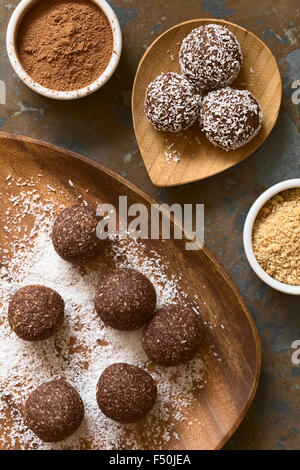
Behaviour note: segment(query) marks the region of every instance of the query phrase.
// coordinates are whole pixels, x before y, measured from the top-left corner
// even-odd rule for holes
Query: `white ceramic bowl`
[[[276,280],[267,274],[262,268],[255,257],[252,244],[252,237],[253,225],[258,214],[261,209],[265,204],[269,200],[275,195],[285,190],[293,188],[300,188],[300,179],[292,179],[290,180],[284,181],[273,186],[264,192],[255,202],[250,209],[245,222],[244,228],[243,239],[245,252],[250,265],[255,273],[256,273],[261,280],[271,287],[283,293],[295,295],[300,295],[300,286],[294,286],[283,283]]]
[[[110,61],[106,69],[98,79],[86,87],[73,91],[56,91],[45,87],[39,84],[29,76],[22,66],[18,58],[16,47],[17,30],[22,19],[27,10],[39,0],[21,0],[11,16],[7,29],[6,42],[8,56],[12,66],[19,78],[30,88],[34,91],[46,97],[61,100],[69,100],[81,98],[87,96],[101,88],[110,78],[113,74],[118,64],[121,55],[122,45],[122,38],[120,26],[117,18],[114,12],[108,3],[104,0],[90,0],[100,7],[107,16],[113,32],[113,53]]]

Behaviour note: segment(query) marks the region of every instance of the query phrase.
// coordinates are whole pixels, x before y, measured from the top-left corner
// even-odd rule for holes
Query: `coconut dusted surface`
[[[154,405],[157,397],[157,389],[154,381],[150,374],[144,370],[138,367],[124,363],[118,363],[111,365],[103,371],[97,385],[97,401],[100,408],[105,415],[114,420],[124,423],[132,423],[139,420],[147,415]]]
[[[59,213],[54,222],[52,234],[52,239],[54,247],[58,254],[65,260],[74,264],[82,265],[96,258],[100,253],[103,244],[96,234],[96,229],[98,222],[96,215],[96,207],[82,203],[65,209]]]
[[[105,275],[100,281],[94,299],[96,311],[105,324],[113,328],[121,330],[134,330],[140,328],[153,315],[156,304],[156,294],[154,286],[148,278],[137,270],[124,268],[113,270]]]
[[[260,105],[250,91],[246,90],[239,90],[228,87],[220,90],[210,92],[203,100],[203,106],[201,111],[200,124],[201,129],[205,132],[206,136],[213,145],[220,147],[226,151],[235,150],[249,143],[258,133],[262,126],[263,114]]]
[[[179,305],[171,305],[158,311],[148,323],[145,328],[142,338],[142,345],[149,359],[156,363],[165,366],[175,366],[186,362],[193,358],[199,350],[204,338],[204,326],[199,315],[193,309],[184,307]]]
[[[169,274],[168,262],[162,254],[153,249],[149,251],[146,245],[140,241],[120,239],[117,233],[96,261],[83,267],[66,262],[55,252],[51,238],[53,223],[57,213],[72,203],[70,195],[53,182],[46,184],[42,175],[24,180],[12,178],[8,173],[5,192],[1,194],[6,201],[6,212],[4,216],[4,242],[0,248],[2,267],[0,289],[3,311],[7,312],[10,299],[20,287],[30,284],[46,284],[60,294],[65,302],[65,322],[54,337],[42,342],[36,343],[22,341],[11,331],[6,314],[0,318],[0,424],[2,428],[0,435],[0,447],[6,449],[24,448],[29,449],[134,449],[147,448],[160,449],[170,445],[174,447],[179,443],[178,426],[184,426],[185,431],[195,426],[200,433],[205,427],[201,419],[190,414],[190,407],[197,403],[195,393],[201,393],[208,383],[205,361],[209,358],[215,364],[222,360],[215,349],[207,348],[204,354],[199,355],[186,365],[166,370],[151,363],[143,350],[141,343],[142,330],[131,331],[118,331],[104,325],[95,310],[93,299],[100,279],[110,270],[122,268],[135,269],[147,277],[154,286],[157,297],[156,309],[174,303],[192,304],[198,309],[198,300],[191,298],[181,289],[179,277]],[[23,408],[25,398],[44,382],[63,378],[78,391],[84,403],[85,417],[82,424],[74,434],[60,443],[45,443],[25,425]],[[157,384],[158,398],[150,413],[137,423],[125,425],[107,418],[100,410],[96,398],[96,389],[100,374],[110,365],[117,362],[133,364],[149,372]],[[82,200],[88,197],[87,187],[75,195]],[[208,329],[221,328],[220,324],[208,323]],[[76,187],[72,180],[68,185],[73,191]]]
[[[207,91],[230,85],[235,80],[239,73],[243,60],[241,47],[235,35],[224,26],[213,24],[209,24],[192,30],[183,41],[179,53],[179,60],[182,73],[193,84],[203,91]]]
[[[158,131],[179,132],[188,128],[195,123],[199,116],[199,111],[201,103],[201,95],[196,93],[194,87],[189,83],[187,79],[177,73],[170,72],[168,73],[163,73],[154,79],[148,86],[146,91],[145,106],[145,112],[148,119]]]
[[[48,339],[62,326],[64,317],[64,302],[61,296],[54,290],[41,285],[30,285],[19,289],[12,297],[9,304],[8,315],[9,324],[14,332],[21,338],[28,341],[35,341]]]
[[[74,433],[82,422],[84,415],[84,408],[83,403],[75,388],[70,385],[66,381],[62,380],[54,380],[43,384],[30,394],[26,402],[25,409],[25,417],[26,425],[41,439],[46,442],[57,442],[65,439]]]

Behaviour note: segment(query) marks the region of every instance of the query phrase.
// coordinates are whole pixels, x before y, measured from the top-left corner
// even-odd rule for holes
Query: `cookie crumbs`
[[[258,262],[265,271],[273,278],[283,283],[296,286],[300,286],[300,188],[283,191],[276,195],[269,201],[265,205],[259,213],[253,227],[253,250]]]

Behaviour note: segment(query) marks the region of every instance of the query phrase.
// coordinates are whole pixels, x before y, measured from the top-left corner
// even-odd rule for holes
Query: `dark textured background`
[[[300,337],[300,299],[275,292],[260,282],[252,272],[245,258],[242,243],[242,230],[245,217],[252,202],[267,187],[285,179],[300,177],[300,105],[294,106],[291,100],[291,82],[300,78],[300,48],[299,44],[300,0],[119,0],[109,1],[119,18],[123,32],[124,46],[120,65],[112,80],[99,92],[81,101],[64,103],[51,101],[33,93],[20,82],[10,67],[5,48],[5,37],[8,20],[17,2],[0,1],[1,50],[0,55],[0,79],[5,81],[7,86],[7,105],[0,107],[0,126],[2,130],[45,140],[84,154],[116,171],[161,202],[205,203],[206,219],[206,244],[237,284],[254,316],[262,342],[262,375],[257,395],[245,420],[225,448],[232,449],[300,449],[300,368],[291,364],[291,343]],[[276,127],[264,145],[252,156],[234,168],[206,181],[167,190],[154,187],[149,180],[138,150],[132,127],[130,103],[132,85],[137,65],[145,50],[158,35],[179,22],[198,17],[224,18],[245,27],[263,39],[273,52],[280,66],[284,90],[283,106]]]

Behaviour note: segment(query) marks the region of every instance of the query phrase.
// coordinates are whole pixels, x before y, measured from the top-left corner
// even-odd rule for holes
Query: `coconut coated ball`
[[[97,237],[96,230],[99,220],[96,215],[96,208],[90,205],[81,204],[69,207],[60,212],[56,218],[53,226],[52,235],[52,239],[53,245],[58,255],[66,261],[78,265],[82,265],[94,259],[100,254],[102,246],[102,241]]]
[[[8,317],[9,323],[13,331],[22,339],[28,341],[34,341],[45,340],[51,337],[62,326],[64,318],[64,302],[60,295],[54,290],[41,285],[29,285],[20,289],[14,294],[10,300],[8,311]]]
[[[204,329],[203,324],[199,316],[190,308],[184,307],[177,305],[170,305],[158,311],[149,321],[144,330],[142,338],[142,345],[144,350],[151,361],[164,366],[173,366],[185,363],[194,357],[198,351],[204,338]]]
[[[140,328],[153,315],[156,304],[156,294],[154,286],[146,276],[136,270],[125,268],[119,268],[106,273],[99,283],[94,299],[95,308],[100,317],[105,324],[115,329],[124,330],[134,330]]]
[[[226,88],[211,92],[205,97],[200,119],[200,127],[205,132],[206,136],[211,143],[227,151],[231,150],[235,150],[249,143],[258,133],[262,126],[263,114],[259,104],[249,90],[239,90],[228,87]]]
[[[74,387],[64,380],[60,379],[47,382],[43,384],[30,394],[25,405],[25,421],[27,426],[42,440],[46,442],[56,442],[64,440],[75,432],[82,422],[84,415],[84,407],[81,399]]]
[[[122,423],[132,423],[139,420],[147,415],[152,408],[156,401],[157,395],[157,389],[154,381],[150,375],[144,370],[138,367],[124,363],[117,363],[111,365],[104,370],[98,381],[96,395],[98,404],[102,412],[109,418]]]
[[[204,91],[209,91],[218,88],[230,85],[235,80],[239,73],[243,60],[240,44],[234,34],[225,27],[217,24],[209,24],[192,30],[183,41],[181,47],[179,55],[179,60],[182,73],[193,85]]]
[[[148,85],[146,92],[145,105],[145,112],[148,119],[158,131],[179,132],[186,129],[196,122],[198,118],[201,101],[201,96],[195,92],[193,86],[189,83],[187,79],[176,73],[171,72],[167,73],[163,73]]]

